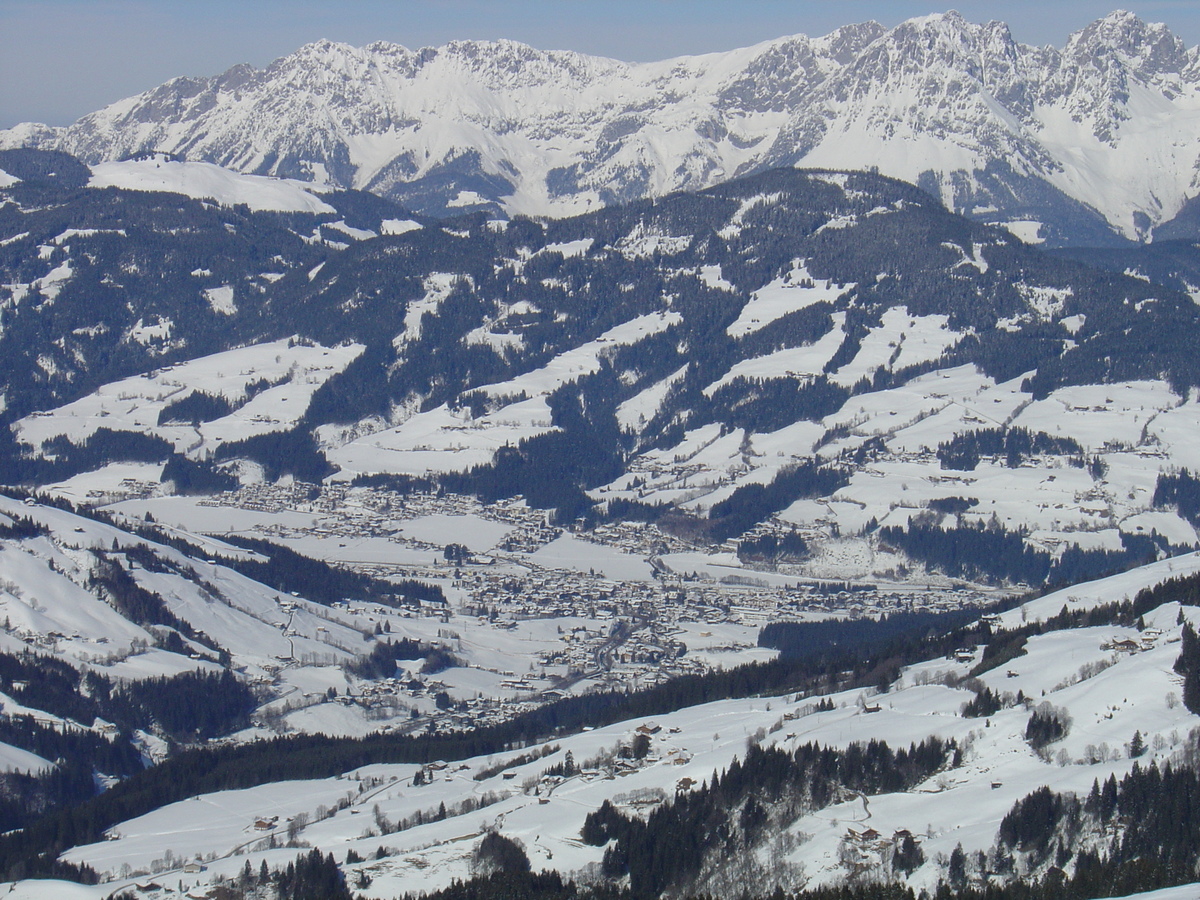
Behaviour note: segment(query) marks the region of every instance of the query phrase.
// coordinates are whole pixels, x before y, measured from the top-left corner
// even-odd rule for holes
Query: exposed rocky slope
[[[638,65],[502,42],[458,42],[417,50],[380,42],[360,48],[325,41],[310,44],[260,70],[243,65],[211,78],[179,78],[86,116],[66,129],[23,124],[0,136],[0,145],[64,149],[91,164],[156,149],[237,169],[370,190],[427,213],[484,208],[514,213],[561,215],[682,189],[692,190],[781,165],[873,169],[924,186],[956,210],[985,221],[1006,223],[1024,237],[1056,243],[1091,244],[1146,238],[1198,194],[1195,167],[1200,142],[1200,67],[1198,56],[1162,25],[1148,25],[1129,13],[1116,12],[1073,34],[1064,48],[1035,48],[1016,43],[1004,23],[972,24],[953,12],[910,20],[888,30],[873,22],[847,26],[819,39],[796,35],[729,52]]]

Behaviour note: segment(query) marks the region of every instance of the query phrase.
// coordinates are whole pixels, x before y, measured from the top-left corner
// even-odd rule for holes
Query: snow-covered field
[[[398,425],[356,439],[328,451],[327,456],[341,470],[331,478],[347,482],[359,474],[392,473],[420,475],[439,472],[463,471],[490,462],[501,447],[518,445],[522,440],[552,431],[551,412],[547,399],[557,388],[597,371],[602,358],[616,348],[636,343],[662,331],[679,321],[678,314],[668,312],[642,316],[608,330],[597,338],[561,354],[545,366],[504,382],[481,386],[473,392],[499,400],[499,406],[475,418],[468,407],[452,408],[447,405],[413,415]],[[422,310],[435,308],[440,294],[431,289],[424,300],[411,305],[401,342],[413,339],[419,332]]]
[[[817,281],[812,278],[803,261],[798,259],[791,272],[755,291],[735,322],[728,327],[727,331],[733,338],[741,337],[759,330],[783,316],[820,302],[832,303],[840,296],[856,287],[853,283],[836,287],[827,280]],[[717,273],[713,273],[712,281],[716,284],[724,283]]]
[[[777,525],[800,529],[816,548],[805,573],[815,577],[854,577],[884,574],[900,564],[864,538],[857,563],[822,568],[821,543],[860,535],[869,524],[907,526],[915,515],[953,525],[956,518],[929,512],[930,503],[957,497],[972,502],[959,523],[998,523],[1010,530],[1025,529],[1029,545],[1056,554],[1067,548],[1120,550],[1122,536],[1156,533],[1178,547],[1195,546],[1200,539],[1194,526],[1172,510],[1152,508],[1157,477],[1180,468],[1200,469],[1200,454],[1192,437],[1200,421],[1200,400],[1179,398],[1160,380],[1064,387],[1037,401],[1021,389],[1023,377],[1000,383],[969,365],[934,370],[897,387],[855,395],[821,421],[801,421],[767,434],[712,423],[686,431],[675,446],[642,451],[629,461],[626,474],[590,493],[597,502],[621,498],[652,504],[671,503],[700,516],[747,484],[768,484],[786,467],[816,459],[831,463],[871,442],[871,454],[857,465],[849,483],[829,497],[798,501],[777,514]],[[191,458],[204,459],[224,443],[292,427],[302,416],[314,391],[362,352],[359,344],[328,348],[291,341],[277,341],[205,357],[116,382],[68,405],[24,417],[14,426],[20,442],[37,448],[58,435],[80,443],[101,428],[157,435]],[[326,455],[338,470],[329,481],[343,484],[370,472],[424,475],[487,464],[498,450],[553,429],[548,397],[561,386],[595,371],[611,348],[637,343],[678,321],[668,312],[630,321],[534,370],[476,390],[492,398],[493,407],[475,416],[467,405],[411,413],[389,428],[385,422],[319,430]],[[912,317],[897,307],[864,340],[855,358],[832,376],[850,384],[881,367],[895,369],[931,359],[959,338],[940,316]],[[968,431],[1017,427],[1078,442],[1078,453],[1027,457],[1017,468],[987,456],[971,471],[943,469],[934,454],[939,446]],[[704,391],[710,395],[737,378],[817,378],[844,338],[837,313],[832,331],[812,344],[742,360]],[[121,463],[70,478],[52,487],[57,494],[88,504],[164,492],[160,465]],[[618,422],[631,433],[655,415],[687,372],[686,366],[627,400],[618,410]],[[210,422],[157,424],[169,405],[188,396],[197,386],[230,402],[233,412]],[[747,305],[756,321],[784,312],[782,294],[791,310],[814,290],[800,265],[791,275]],[[192,531],[227,534],[254,529],[265,523],[236,509],[219,521],[191,501],[180,500],[178,525]],[[353,563],[381,561],[393,547],[372,538],[349,547],[313,536],[310,549],[319,557]],[[642,561],[597,563],[593,547],[584,561],[547,549],[535,562],[546,566],[611,572],[615,577],[647,577]],[[435,309],[452,284],[448,277],[429,281],[425,297],[411,302],[403,341],[418,339],[422,315]],[[667,563],[676,571],[697,571],[721,578],[745,569],[736,559],[695,549],[709,558]],[[244,482],[262,478],[255,464],[240,466]],[[428,544],[449,544],[448,533],[429,533]]]
[[[256,211],[267,210],[289,212],[334,213],[334,208],[319,198],[323,185],[280,178],[243,174],[205,162],[171,160],[159,155],[148,158],[100,163],[93,167],[89,186],[98,188],[109,187],[143,191],[160,191],[183,194],[192,198],[212,200],[226,206],[243,204]]]
[[[899,747],[932,735],[955,739],[964,750],[963,762],[907,792],[846,800],[804,816],[790,828],[797,842],[788,860],[801,866],[811,884],[832,882],[846,875],[839,851],[849,829],[873,828],[884,836],[905,828],[918,837],[928,861],[911,878],[915,887],[931,887],[944,873],[944,857],[959,843],[969,852],[991,848],[999,820],[1016,801],[1043,784],[1057,791],[1087,793],[1094,780],[1130,770],[1129,741],[1139,731],[1149,749],[1139,764],[1169,760],[1200,721],[1178,703],[1178,678],[1171,669],[1178,652],[1179,618],[1200,620],[1194,608],[1169,604],[1146,616],[1149,637],[1121,627],[1101,627],[1049,633],[1029,640],[1026,654],[982,676],[985,684],[1002,693],[1023,695],[1067,709],[1073,721],[1069,735],[1040,757],[1023,740],[1029,711],[1018,703],[986,719],[964,718],[959,710],[972,693],[942,683],[969,670],[972,663],[939,658],[907,668],[888,693],[858,690],[833,695],[834,710],[814,713],[811,701],[786,696],[716,702],[657,717],[649,755],[642,765],[613,779],[591,762],[630,738],[643,720],[623,722],[557,740],[560,751],[477,782],[473,776],[516,752],[452,762],[425,785],[413,785],[417,765],[375,765],[332,778],[223,792],[175,803],[112,828],[113,840],[69,850],[66,859],[87,863],[113,878],[108,891],[128,882],[121,872],[159,870],[156,879],[187,887],[221,875],[232,877],[246,864],[282,866],[295,852],[268,848],[271,833],[283,837],[290,821],[307,821],[302,838],[341,860],[351,849],[369,861],[345,867],[350,874],[366,870],[374,880],[367,897],[389,897],[406,890],[418,871],[425,890],[468,876],[472,849],[486,827],[523,841],[535,869],[552,868],[576,877],[600,860],[603,850],[578,841],[584,818],[607,798],[621,807],[637,796],[673,795],[684,778],[699,783],[743,754],[750,739],[790,747],[810,741],[842,748],[854,741],[882,740]],[[1173,574],[1200,569],[1191,557],[1073,589],[1071,601],[1114,599]],[[538,777],[569,750],[586,772],[556,783]],[[1005,615],[1005,621],[1031,620],[1056,611],[1062,598],[1051,595]],[[443,805],[452,814],[443,820],[381,835],[380,829]],[[1140,652],[1118,653],[1109,648],[1114,638],[1142,640]],[[207,872],[183,877],[180,863],[203,857]],[[1158,900],[1192,895],[1175,891],[1146,895]],[[465,802],[474,811],[455,816]]]
[[[352,344],[328,348],[290,338],[228,351],[188,361],[109,384],[80,399],[56,409],[32,414],[18,421],[13,428],[19,441],[34,447],[60,435],[80,445],[100,428],[154,435],[172,443],[177,451],[198,459],[213,453],[222,443],[291,428],[308,407],[313,393],[330,377],[340,372],[363,351],[362,345]],[[223,398],[235,407],[230,414],[211,421],[187,424],[158,423],[164,409],[198,391]]]

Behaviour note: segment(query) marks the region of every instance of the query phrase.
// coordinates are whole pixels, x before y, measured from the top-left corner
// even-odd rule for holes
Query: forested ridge
[[[899,387],[932,370],[972,364],[999,381],[1030,373],[1026,386],[1036,400],[1061,386],[1164,378],[1180,393],[1200,382],[1194,349],[1200,315],[1186,294],[1040,252],[995,229],[955,216],[917,187],[867,173],[772,170],[700,191],[635,202],[553,222],[516,217],[498,229],[480,212],[391,235],[379,233],[383,219],[412,217],[386,201],[348,191],[327,196],[337,214],[257,213],[157,193],[85,189],[77,177],[83,165],[15,150],[4,157],[31,177],[4,190],[14,201],[0,208],[0,283],[32,284],[56,266],[71,269],[51,305],[21,304],[4,313],[0,350],[13,364],[0,423],[76,399],[105,382],[246,343],[293,336],[330,345],[352,340],[365,350],[320,387],[295,427],[225,443],[205,461],[185,460],[155,437],[99,431],[77,445],[58,437],[39,447],[19,446],[0,428],[0,462],[22,483],[47,483],[118,460],[169,463],[165,476],[182,492],[225,489],[230,483],[226,463],[251,458],[268,476],[317,481],[333,471],[313,432],[322,425],[355,423],[400,407],[426,412],[443,405],[483,415],[505,400],[478,390],[540,367],[638,316],[670,312],[670,326],[631,345],[606,348],[599,367],[553,389],[547,398],[556,431],[517,441],[472,471],[434,477],[444,488],[493,499],[518,495],[569,520],[603,513],[585,493],[618,478],[638,452],[671,446],[688,431],[708,424],[763,433],[827,417],[856,395]],[[851,458],[820,465],[802,461],[777,477],[773,491],[750,483],[719,503],[706,525],[714,542],[738,536],[795,499],[826,495],[843,485]],[[851,385],[834,379],[888,314],[901,306],[913,317],[940,316],[964,336],[937,358],[909,366],[878,365]],[[1089,462],[1073,440],[1009,427],[977,430],[950,440],[939,451],[943,465],[968,469],[989,454],[1013,466],[1041,453]],[[729,332],[755,291],[790,278],[802,262],[804,284],[828,284],[828,297],[743,333]],[[721,383],[736,365],[777,351],[809,347],[840,327],[845,335],[823,371],[804,375],[739,375]],[[228,414],[237,402],[194,391],[161,409],[160,422],[197,423]],[[681,371],[662,404],[635,432],[617,427],[619,405]],[[419,341],[405,339],[410,304],[426,296],[433,277],[448,280],[446,294],[421,317]],[[307,237],[338,217],[378,236],[346,244]],[[1028,288],[1065,297],[1054,317],[1029,316]],[[156,323],[171,339],[147,346],[121,336]],[[214,310],[204,292],[233,289],[236,309]],[[635,246],[644,235],[670,237],[671,249],[644,253]],[[997,577],[1032,577],[1041,566],[1025,559]],[[505,335],[503,350],[468,336],[482,331]],[[588,241],[587,252],[561,252],[563,245]],[[1088,560],[1080,573],[1118,563]],[[66,333],[60,348],[45,336]],[[49,179],[47,168],[74,174]],[[700,275],[720,271],[719,285]],[[1075,332],[1058,320],[1079,319]],[[977,255],[986,265],[962,266]]]

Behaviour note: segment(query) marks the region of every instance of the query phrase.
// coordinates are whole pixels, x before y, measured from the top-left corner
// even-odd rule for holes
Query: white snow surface
[[[1015,802],[1043,783],[1059,791],[1086,792],[1094,779],[1129,771],[1128,740],[1138,730],[1151,748],[1140,764],[1169,759],[1200,720],[1176,702],[1179,616],[1200,623],[1196,608],[1168,604],[1144,615],[1148,631],[1106,626],[1050,633],[1029,640],[1026,653],[981,676],[995,691],[1024,694],[1069,709],[1074,725],[1045,761],[1022,739],[1029,712],[1017,705],[985,721],[959,715],[969,692],[941,685],[940,674],[964,675],[973,663],[938,658],[909,667],[889,693],[850,691],[833,695],[835,710],[816,714],[807,701],[788,696],[724,701],[662,715],[647,764],[616,780],[580,775],[535,795],[532,784],[557,755],[517,768],[517,778],[474,781],[472,774],[518,752],[454,762],[425,787],[412,787],[415,766],[376,766],[327,779],[269,785],[191,798],[113,827],[116,839],[67,851],[68,860],[87,863],[120,881],[122,866],[148,870],[170,848],[178,859],[216,855],[198,876],[171,869],[158,880],[195,885],[250,864],[286,865],[295,851],[268,849],[264,839],[300,812],[310,818],[303,839],[342,860],[350,848],[367,858],[382,896],[391,896],[418,871],[431,889],[466,876],[482,822],[524,841],[536,867],[577,875],[603,852],[577,841],[584,816],[604,801],[659,790],[671,797],[681,777],[702,781],[744,753],[748,737],[790,746],[809,741],[836,746],[878,738],[898,747],[934,734],[961,742],[965,762],[904,793],[848,800],[798,819],[791,830],[807,835],[791,853],[816,883],[835,881],[843,874],[838,849],[847,827],[914,830],[929,860],[961,843],[970,853],[993,844],[999,819]],[[54,654],[119,679],[143,679],[215,664],[145,647],[153,638],[85,589],[96,549],[116,553],[146,541],[108,525],[48,507],[0,498],[0,517],[28,516],[51,530],[51,536],[0,542],[0,650],[20,652],[28,635],[55,635]],[[164,598],[172,612],[218,640],[249,673],[307,654],[345,659],[337,645],[361,646],[360,624],[293,598],[288,601],[226,569],[153,544],[161,559],[196,571],[197,581],[175,572],[130,568],[138,583]],[[454,617],[457,647],[476,667],[442,673],[454,697],[485,691],[505,696],[498,672],[558,644],[578,620],[529,619],[503,632]],[[1200,573],[1198,552],[1028,601],[999,617],[1002,628],[1128,597],[1167,578]],[[225,531],[250,523],[307,525],[308,536],[287,543],[308,554],[334,545],[318,533],[316,514],[230,509],[183,497],[124,502],[113,511],[126,516],[153,510],[157,520],[198,529],[218,522]],[[595,571],[613,579],[650,580],[646,562],[567,533],[528,557],[531,563]],[[506,537],[508,527],[475,514],[433,514],[398,522],[406,536],[437,546],[451,538],[480,553]],[[770,653],[753,647],[754,625],[680,623],[679,637],[693,654],[714,664]],[[499,797],[495,805],[385,836],[364,837],[376,807],[392,821],[489,792]],[[291,727],[337,734],[364,734],[376,726],[346,706],[323,704],[287,713]],[[711,426],[692,431],[672,450],[711,468],[730,458],[748,437]],[[345,675],[332,663],[287,668],[281,675],[281,698],[317,696],[346,685]],[[635,720],[555,740],[580,763],[632,736]],[[663,561],[677,571],[708,571],[716,577],[741,571],[731,554],[668,554]],[[435,641],[445,626],[438,617],[393,619],[393,633]],[[45,763],[0,745],[0,768],[38,768]],[[942,872],[933,861],[913,874],[913,886],[930,886]],[[966,369],[954,371],[959,392],[986,379]],[[1125,637],[1140,643],[1140,652],[1116,654],[1110,644]],[[317,814],[347,797],[351,805],[325,820]],[[1040,477],[1036,468],[1009,471],[1005,478]],[[383,861],[370,859],[379,843],[394,849]],[[267,830],[255,829],[255,819],[279,817]],[[0,695],[7,714],[27,711]],[[863,703],[879,704],[879,713],[864,714]]]
[[[597,338],[562,353],[544,367],[521,375],[504,382],[487,385],[478,389],[480,392],[499,397],[519,395],[548,395],[562,386],[599,370],[600,360],[609,350],[622,346],[631,345],[682,322],[682,315],[669,311],[647,314],[613,327]]]
[[[311,183],[242,173],[206,162],[184,162],[155,158],[105,162],[92,167],[91,188],[114,187],[130,190],[172,192],[198,199],[212,200],[224,206],[245,205],[256,211],[331,213],[336,210],[318,197],[319,186]]]
[[[844,386],[852,386],[861,379],[872,377],[876,370],[898,371],[908,366],[936,360],[961,339],[962,333],[950,329],[946,315],[911,316],[906,307],[892,307],[884,313],[881,324],[866,336],[853,360],[832,374],[830,380]]]
[[[59,434],[81,444],[100,427],[152,434],[172,442],[178,451],[195,457],[207,454],[223,443],[291,427],[306,410],[312,395],[329,377],[342,371],[364,348],[356,344],[328,348],[284,339],[198,358],[105,385],[93,393],[56,409],[32,414],[16,422],[15,431],[19,440],[34,447]],[[223,397],[236,407],[230,415],[194,426],[190,424],[158,424],[159,414],[170,405],[198,391]],[[264,379],[271,385],[247,400],[247,387]]]
[[[955,520],[928,511],[931,501],[961,497],[973,503],[961,521],[983,525],[995,518],[1009,530],[1028,529],[1028,544],[1056,555],[1066,547],[1119,550],[1121,533],[1149,535],[1154,530],[1177,546],[1190,547],[1200,542],[1195,527],[1170,509],[1152,509],[1157,476],[1181,468],[1200,469],[1200,448],[1193,438],[1200,423],[1200,401],[1175,395],[1164,381],[1145,381],[1059,388],[1036,402],[1022,387],[1027,373],[1000,384],[968,365],[934,370],[895,388],[852,395],[838,411],[817,422],[800,421],[767,435],[733,431],[722,437],[716,425],[692,430],[675,447],[638,453],[620,478],[591,492],[596,501],[617,497],[647,503],[676,503],[702,514],[744,484],[769,484],[784,467],[817,458],[831,462],[871,441],[879,442],[871,457],[856,466],[849,485],[824,500],[801,500],[779,513],[776,522],[829,536],[834,527],[843,534],[856,534],[871,522],[905,526],[914,515],[932,515],[950,527]],[[884,325],[868,333],[854,359],[831,376],[843,385],[872,377],[877,367],[895,368],[935,359],[961,337],[939,316],[915,317],[895,308]],[[943,468],[934,454],[938,447],[964,432],[1019,427],[1077,441],[1082,452],[1028,458],[1012,469],[1003,458],[985,458],[970,472]],[[703,391],[708,397],[742,377],[750,394],[756,379],[817,378],[844,338],[842,313],[833,314],[835,328],[813,344],[742,360]],[[872,565],[896,566],[896,557],[875,555],[870,539],[856,539],[861,547],[853,574],[870,574]],[[1083,457],[1100,462],[1103,472],[1077,467]]]
[[[705,396],[711,396],[720,388],[738,379],[799,378],[815,378],[822,374],[826,365],[841,345],[845,337],[843,327],[846,315],[843,311],[832,315],[834,327],[818,340],[806,346],[782,349],[763,356],[751,357],[734,364],[726,374],[704,389]]]
[[[340,661],[353,655],[341,648],[362,644],[358,628],[330,618],[324,609],[296,599],[285,609],[277,592],[216,563],[188,559],[178,551],[148,542],[118,528],[50,507],[25,505],[0,496],[0,515],[29,517],[50,529],[51,535],[0,543],[0,616],[9,626],[0,632],[0,649],[19,653],[31,643],[45,646],[76,667],[91,667],[116,679],[141,679],[215,667],[211,652],[194,644],[198,659],[154,648],[156,638],[152,631],[131,623],[89,588],[90,575],[98,562],[93,549],[115,553],[139,545],[149,546],[170,566],[155,572],[128,564],[128,571],[138,584],[161,597],[170,611],[229,650],[235,665],[246,666],[247,678],[263,672],[263,666],[278,666],[280,660],[310,655]]]
[[[381,221],[381,234],[393,236],[405,234],[410,231],[421,229],[423,226],[413,220],[407,219],[389,219]]]
[[[673,387],[681,382],[690,364],[685,365],[660,381],[644,389],[634,396],[619,405],[617,411],[617,420],[623,431],[629,432],[636,431],[653,419],[662,407]]]
[[[342,470],[333,479],[350,481],[355,475],[386,472],[419,475],[435,472],[461,471],[490,462],[497,450],[553,429],[547,397],[560,387],[599,370],[603,358],[615,348],[634,344],[681,321],[679,314],[669,311],[644,315],[616,326],[594,339],[564,352],[543,366],[503,382],[480,386],[472,392],[496,399],[494,408],[475,418],[468,407],[452,408],[446,405],[412,415],[397,425],[352,440],[326,452],[329,459]],[[421,316],[435,308],[452,288],[452,276],[427,284],[427,298],[410,304],[404,333],[396,342],[399,347],[418,336]]]
[[[214,311],[226,315],[231,315],[237,313],[237,308],[234,297],[234,288],[228,284],[217,287],[209,288],[204,291],[205,296]]]
[[[802,261],[797,261],[791,271],[754,292],[736,320],[728,327],[727,332],[733,337],[741,337],[755,332],[783,316],[820,302],[834,303],[841,295],[854,288],[854,284],[836,286],[827,280],[817,281],[811,277]]]

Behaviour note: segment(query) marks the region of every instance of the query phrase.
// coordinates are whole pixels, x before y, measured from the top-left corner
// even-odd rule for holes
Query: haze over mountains
[[[0,145],[62,149],[91,164],[159,150],[249,173],[319,181],[376,192],[420,212],[439,214],[474,209],[559,216],[676,190],[692,190],[781,165],[871,169],[918,184],[956,210],[983,221],[1005,223],[1022,237],[1059,244],[1096,244],[1191,234],[1171,223],[1200,188],[1194,165],[1200,145],[1200,51],[1186,48],[1167,28],[1118,11],[1073,34],[1063,49],[1021,46],[1003,23],[973,24],[952,12],[910,20],[890,30],[872,22],[847,26],[819,39],[796,35],[729,52],[638,65],[504,42],[458,42],[419,51],[381,42],[361,48],[327,42],[312,43],[260,70],[241,65],[213,78],[180,78],[94,113],[63,129],[24,124],[0,135]]]

